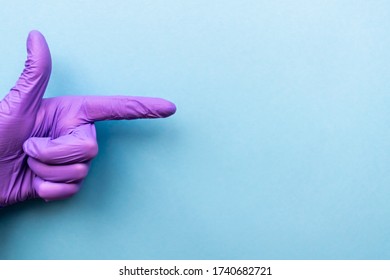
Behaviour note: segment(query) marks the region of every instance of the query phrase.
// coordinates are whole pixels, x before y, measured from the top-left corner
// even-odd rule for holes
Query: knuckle
[[[98,145],[96,141],[92,139],[88,139],[83,141],[83,152],[86,157],[86,158],[91,159],[95,157],[98,153]]]
[[[75,176],[76,178],[74,179],[79,180],[85,178],[87,176],[89,169],[87,164],[79,163],[75,164],[74,163]]]
[[[72,184],[73,185],[68,185],[68,195],[71,196],[72,196],[79,192],[80,188],[76,185]]]
[[[79,190],[79,184],[60,184],[54,183],[47,181],[41,181],[43,182],[39,182],[34,186],[36,193],[37,191],[38,196],[47,201],[65,199],[70,197],[76,194]]]

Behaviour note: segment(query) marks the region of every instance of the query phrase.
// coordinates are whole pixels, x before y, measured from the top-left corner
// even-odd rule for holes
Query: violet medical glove
[[[174,103],[158,98],[119,96],[67,96],[43,99],[44,93],[48,83],[51,71],[51,58],[49,48],[42,34],[37,31],[31,31],[27,40],[27,49],[28,55],[24,70],[16,84],[0,103],[0,207],[5,206],[33,198],[39,197],[47,201],[67,198],[76,193],[80,188],[81,183],[88,173],[90,162],[97,154],[98,149],[94,121],[148,118],[165,118],[175,113],[176,109]]]

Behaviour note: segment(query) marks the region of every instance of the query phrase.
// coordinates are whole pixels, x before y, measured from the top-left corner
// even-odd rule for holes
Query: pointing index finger
[[[112,120],[148,118],[164,118],[174,114],[176,110],[176,106],[171,102],[161,98],[143,97],[119,96],[86,96],[83,105],[85,119],[90,122],[106,120]]]

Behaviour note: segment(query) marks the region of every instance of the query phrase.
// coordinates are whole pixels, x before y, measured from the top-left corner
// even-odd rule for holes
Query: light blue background
[[[53,73],[46,96],[77,94],[120,94],[163,97],[177,103],[177,114],[169,119],[97,123],[100,152],[80,193],[70,200],[52,203],[31,201],[0,210],[0,259],[389,259],[390,252],[390,1],[95,1],[7,1],[1,3],[0,48],[0,91],[5,94],[16,80],[24,64],[26,35],[32,29],[38,29],[45,34],[52,51]]]

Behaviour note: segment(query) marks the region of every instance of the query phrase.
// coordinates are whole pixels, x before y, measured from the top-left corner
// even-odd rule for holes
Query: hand
[[[12,204],[36,197],[40,197],[47,201],[67,198],[78,192],[82,181],[88,173],[90,161],[97,155],[98,149],[94,121],[147,118],[165,118],[175,113],[176,109],[174,103],[158,98],[115,96],[70,96],[42,99],[49,80],[51,69],[51,58],[49,48],[42,34],[37,31],[31,31],[27,40],[27,49],[28,55],[24,70],[16,84],[0,103],[0,207]]]

